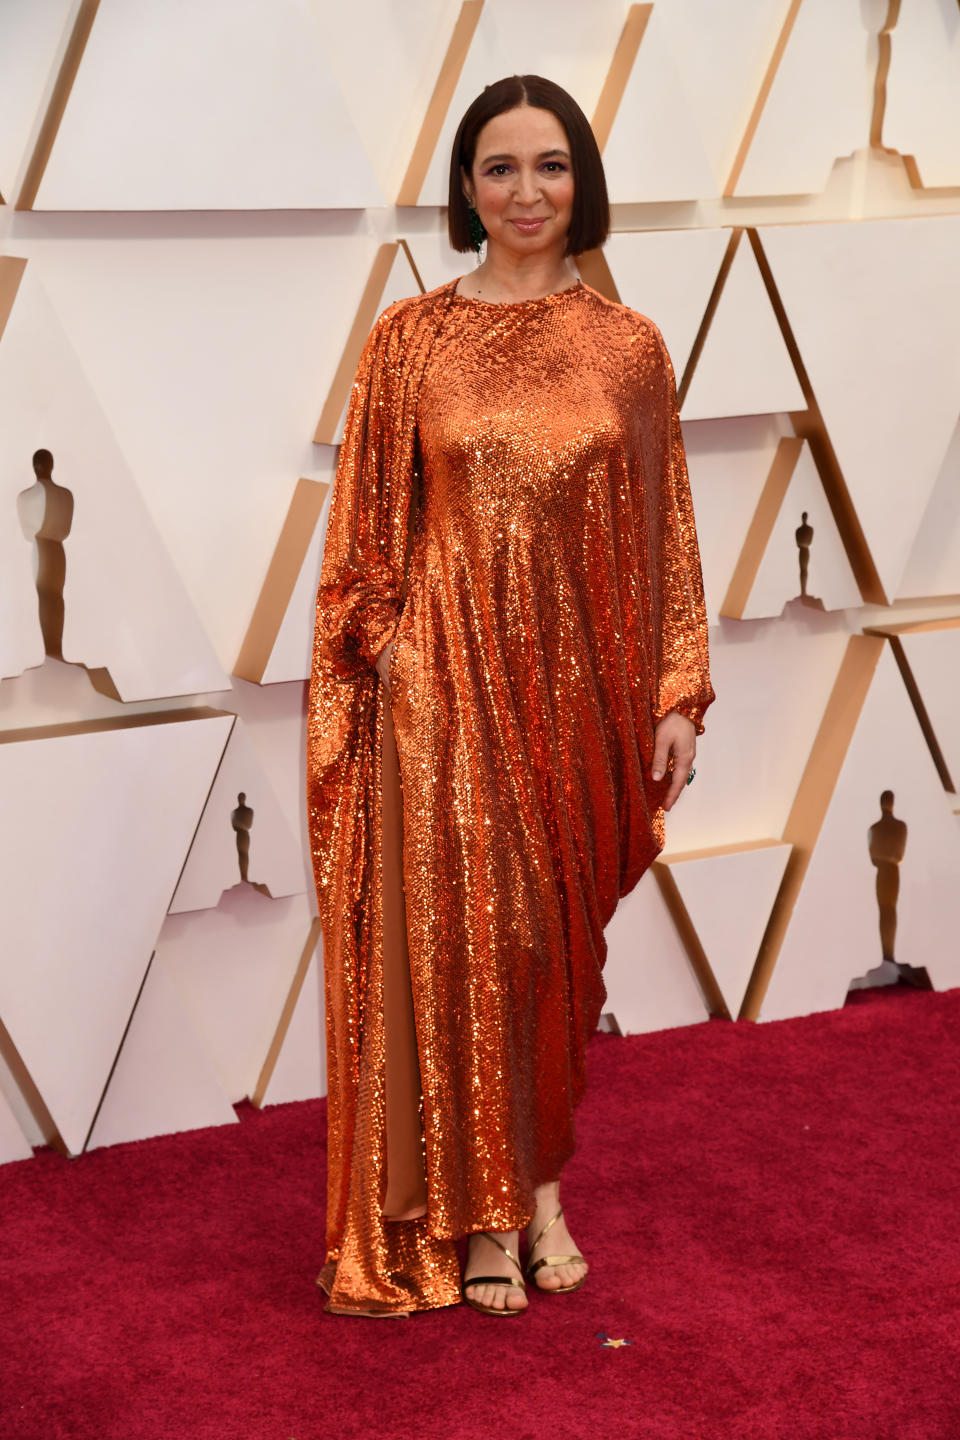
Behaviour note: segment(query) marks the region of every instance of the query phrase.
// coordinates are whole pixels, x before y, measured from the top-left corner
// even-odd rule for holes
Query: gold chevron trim
[[[81,0],[64,56],[15,207],[19,211],[32,209],[50,157],[99,7],[99,0]]]
[[[727,182],[722,192],[722,198],[733,198],[748,154],[785,51],[803,0],[791,0],[790,8],[785,19],[738,150]]]
[[[299,478],[259,596],[233,671],[233,675],[252,683],[261,683],[279,634],[330,486],[330,481],[316,481]]]
[[[414,206],[418,203],[421,190],[472,41],[483,6],[483,0],[463,0],[406,173],[400,187],[395,203],[399,206]]]

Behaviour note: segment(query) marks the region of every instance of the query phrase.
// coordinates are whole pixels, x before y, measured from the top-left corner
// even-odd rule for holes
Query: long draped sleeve
[[[379,1188],[385,1147],[384,1030],[383,1020],[382,749],[387,701],[374,661],[396,631],[402,606],[409,521],[418,482],[417,399],[423,371],[443,315],[403,299],[384,309],[366,340],[355,375],[335,475],[317,595],[311,672],[307,706],[306,789],[309,837],[323,939],[327,1051],[327,1258],[321,1278],[333,1306],[414,1309],[423,1291],[437,1303],[453,1303],[458,1297],[455,1248],[426,1234],[425,1221],[390,1226],[381,1216]]]
[[[703,714],[716,697],[709,676],[708,633],[700,555],[678,405],[674,368],[658,327],[648,321],[654,344],[645,347],[645,410],[642,454],[647,555],[648,640],[650,647],[651,708],[654,727],[669,711],[676,710],[694,722],[698,736],[704,732]]]
[[[415,410],[406,393],[402,326],[394,322],[399,303],[384,310],[368,336],[355,374],[336,472],[317,599],[316,651],[343,676],[371,667],[394,633],[398,616],[414,465]]]

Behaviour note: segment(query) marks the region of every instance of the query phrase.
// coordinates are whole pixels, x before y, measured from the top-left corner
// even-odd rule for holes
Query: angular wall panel
[[[793,0],[762,86],[734,167],[723,194],[736,197],[811,194],[824,190],[835,160],[867,144],[872,80],[865,63],[866,35],[859,5],[836,5],[833,0]]]
[[[785,604],[799,596],[825,610],[860,606],[862,598],[807,442],[795,438],[783,438],[748,532],[720,612],[738,620],[780,615]],[[806,574],[801,569],[801,551],[806,550]]]
[[[242,883],[240,846],[233,819],[246,837],[247,883],[262,889],[273,899],[305,892],[304,865],[298,839],[293,835],[258,756],[241,721],[236,722],[184,864],[169,913],[216,908],[224,891]]]
[[[173,981],[230,1102],[252,1096],[276,1031],[311,921],[311,912],[304,894],[272,901],[249,886],[237,885],[224,894],[217,909],[168,916],[157,943],[158,958]]]
[[[71,493],[73,508],[69,533],[63,543],[63,659],[93,669],[106,668],[118,697],[126,701],[228,690],[229,685],[146,508],[120,448],[31,264],[24,270],[0,343],[0,496],[10,514],[20,493],[36,485],[31,458],[41,448],[53,453],[53,481]],[[24,655],[35,654],[37,594],[31,572],[31,545],[19,527],[0,526],[0,614],[16,617],[26,628],[0,634],[0,676],[15,674]],[[3,256],[0,269],[7,277],[23,263]]]
[[[743,1009],[748,1018],[778,1019],[842,1006],[850,981],[878,965],[882,958],[876,888],[878,870],[870,856],[870,828],[881,820],[880,794],[887,789],[894,793],[893,817],[906,823],[906,849],[899,867],[895,960],[926,969],[936,989],[960,985],[960,886],[960,838],[944,800],[942,787],[889,646],[878,636],[853,636],[783,837],[795,846]]]
[[[43,104],[56,71],[75,6],[72,0],[46,0],[40,5],[34,0],[5,0],[0,7],[0,194],[8,205],[15,199],[15,184],[23,166],[28,145],[38,126]]]
[[[960,377],[960,276],[955,260],[960,248],[960,215],[869,222],[761,227],[758,233],[884,594],[869,598],[886,603],[898,592],[925,506],[935,487],[956,424]]]
[[[0,1092],[0,1165],[13,1161],[32,1158],[33,1150],[5,1097]]]
[[[311,671],[316,598],[319,582],[327,515],[336,465],[336,451],[324,448],[319,468],[328,472],[323,481],[299,480],[256,607],[233,671],[236,676],[254,683],[265,684],[307,679]]]
[[[929,501],[914,539],[897,598],[960,595],[960,421],[955,428]]]
[[[237,1123],[237,1117],[221,1087],[215,1071],[172,983],[155,955],[131,1020],[88,1141],[87,1149],[209,1126]]]
[[[683,432],[694,506],[709,625],[715,627],[763,492],[768,482],[776,451],[787,427],[783,417],[768,415],[684,423]]]
[[[613,1014],[622,1034],[642,1033],[705,1021],[709,1016],[685,949],[652,873],[648,871],[630,894],[621,900],[605,932],[608,950],[603,974],[608,993],[604,1011]]]
[[[0,732],[0,792],[4,797],[4,824],[0,831],[0,912],[4,917],[5,949],[0,971],[0,1017],[70,1152],[82,1149],[229,734],[235,717],[200,707],[109,722],[22,732]]]
[[[737,248],[681,406],[682,418],[689,420],[748,414],[782,412],[803,409],[806,402],[751,249],[740,232]]]
[[[716,178],[708,160],[695,115],[685,93],[679,59],[672,50],[669,32],[662,19],[662,4],[630,6],[619,48],[629,69],[621,84],[617,73],[620,54],[614,56],[611,72],[594,114],[593,125],[601,149],[609,196],[612,203],[658,202],[706,197],[716,192]]]
[[[237,210],[379,206],[385,202],[325,55],[323,30],[307,6],[295,0],[272,0],[269,6],[225,0],[164,0],[101,0],[33,207],[40,210]]]
[[[737,1016],[792,847],[783,842],[764,840],[683,854],[666,854],[657,863],[668,868],[730,1016]]]
[[[322,950],[319,923],[313,925],[254,1095],[254,1102],[261,1106],[321,1097],[327,1092]]]

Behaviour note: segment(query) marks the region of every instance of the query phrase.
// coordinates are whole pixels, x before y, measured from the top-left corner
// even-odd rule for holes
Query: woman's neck
[[[501,247],[489,247],[488,253],[480,266],[462,277],[459,287],[459,293],[490,301],[508,302],[535,298],[567,288],[575,283],[579,277],[571,257],[562,257],[554,253],[517,257]]]

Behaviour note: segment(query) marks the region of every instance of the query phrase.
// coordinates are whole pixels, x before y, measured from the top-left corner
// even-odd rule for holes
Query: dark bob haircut
[[[565,131],[570,149],[574,189],[572,213],[564,255],[576,255],[603,245],[610,228],[609,202],[603,165],[597,143],[587,118],[573,97],[556,83],[536,74],[508,76],[485,87],[465,112],[453,141],[450,164],[448,206],[448,235],[453,250],[463,252],[472,250],[468,204],[461,187],[461,167],[468,177],[472,175],[478,135],[489,120],[524,103],[554,113]]]

